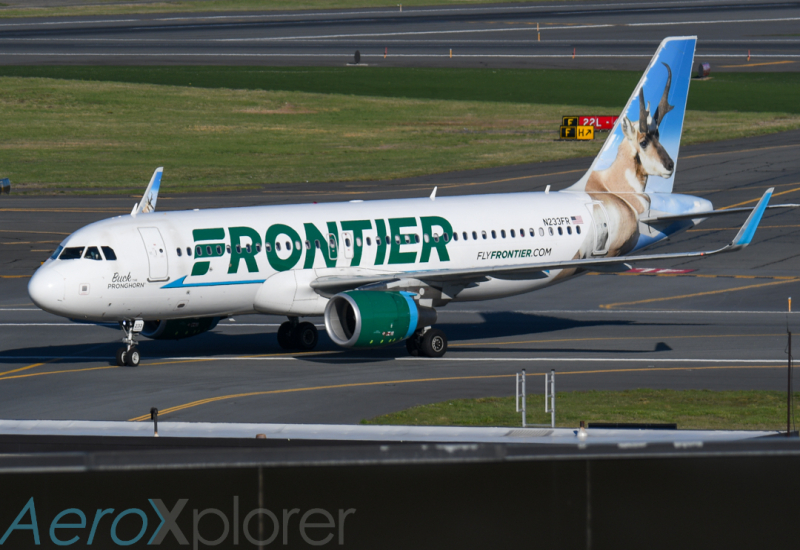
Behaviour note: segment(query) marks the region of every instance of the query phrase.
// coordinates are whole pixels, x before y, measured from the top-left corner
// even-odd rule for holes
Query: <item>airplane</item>
[[[588,272],[626,271],[635,262],[705,257],[743,249],[750,243],[765,210],[798,205],[768,205],[773,189],[767,190],[754,208],[715,210],[707,199],[672,192],[697,37],[670,37],[662,41],[591,167],[578,182],[560,191],[437,197],[436,188],[425,198],[155,212],[163,169],[157,168],[141,202],[129,214],[93,223],[69,235],[31,278],[27,290],[34,304],[48,312],[82,322],[119,323],[124,335],[116,356],[117,365],[139,366],[138,336],[175,340],[212,330],[222,318],[247,314],[274,314],[288,317],[276,334],[282,349],[308,351],[318,344],[316,325],[302,319],[322,316],[329,339],[343,348],[373,348],[405,341],[409,355],[441,358],[447,350],[447,336],[436,325],[436,309],[453,302],[487,300],[536,291]],[[718,250],[638,255],[632,254],[690,228],[707,218],[749,211],[747,220],[730,243]]]

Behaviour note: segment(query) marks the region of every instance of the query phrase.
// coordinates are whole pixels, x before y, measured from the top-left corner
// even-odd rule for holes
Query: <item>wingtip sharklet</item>
[[[771,198],[774,188],[769,188],[764,194],[750,214],[745,222],[729,246],[735,249],[743,248],[750,244],[753,237]]]

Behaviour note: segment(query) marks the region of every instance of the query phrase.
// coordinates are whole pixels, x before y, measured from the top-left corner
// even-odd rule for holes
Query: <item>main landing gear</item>
[[[416,331],[406,342],[407,351],[412,356],[421,356],[435,358],[441,357],[446,353],[448,344],[446,335],[443,331],[434,328],[428,327],[429,328]]]
[[[277,334],[278,343],[282,349],[289,350],[310,351],[314,349],[318,342],[318,332],[316,327],[313,323],[307,322],[299,322],[298,317],[289,317],[289,321],[284,322],[279,328]]]
[[[120,327],[123,331],[125,335],[121,340],[125,345],[119,348],[116,353],[116,362],[119,367],[124,366],[137,367],[140,363],[140,354],[136,342],[136,338],[138,334],[142,329],[144,324],[142,320],[125,320],[120,322]]]

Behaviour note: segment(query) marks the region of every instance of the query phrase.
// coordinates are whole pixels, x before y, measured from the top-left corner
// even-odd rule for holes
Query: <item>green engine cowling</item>
[[[181,339],[191,337],[203,333],[212,329],[217,325],[220,319],[219,317],[203,317],[200,318],[146,321],[141,334],[149,338],[158,340],[163,339]]]
[[[332,297],[326,307],[324,315],[325,324],[329,337],[339,346],[350,348],[375,348],[407,339],[419,328],[431,325],[436,322],[436,313],[434,309],[420,306],[415,302],[411,293],[405,292],[373,291],[354,290],[340,293]]]

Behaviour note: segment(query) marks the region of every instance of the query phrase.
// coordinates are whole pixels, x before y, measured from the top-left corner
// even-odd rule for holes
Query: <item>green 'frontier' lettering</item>
[[[391,232],[391,249],[388,264],[414,263],[416,259],[416,251],[400,252],[400,247],[404,242],[405,235],[399,231],[405,227],[416,227],[417,223],[415,217],[408,217],[404,218],[395,218],[389,219],[389,223]]]
[[[306,239],[310,245],[306,252],[304,264],[304,269],[308,269],[313,268],[317,248],[316,243],[319,243],[321,254],[328,268],[335,267],[337,259],[337,254],[336,247],[329,247],[328,238],[322,234],[314,224],[308,223],[304,224]],[[336,222],[327,222],[328,233],[335,236],[337,232]]]
[[[341,222],[342,230],[345,231],[353,231],[354,239],[354,254],[350,266],[352,267],[360,265],[362,255],[363,243],[363,231],[366,230],[371,229],[372,225],[369,220],[353,220]]]
[[[230,227],[229,232],[231,243],[231,258],[228,271],[229,274],[237,273],[239,266],[240,260],[244,259],[249,273],[259,272],[256,259],[257,249],[261,244],[261,239],[258,233],[254,229],[247,227]],[[250,239],[249,252],[247,246],[241,246],[241,237],[246,237]]]
[[[302,253],[301,249],[296,245],[300,240],[298,233],[292,228],[284,224],[273,224],[267,231],[265,238],[265,243],[273,243],[273,246],[267,247],[267,257],[270,264],[275,271],[284,271],[292,269],[298,262]],[[274,246],[276,239],[280,235],[287,235],[291,241],[291,255],[287,258],[283,259],[278,256],[277,250],[277,246]]]
[[[445,233],[452,236],[452,225],[445,219],[438,216],[420,217],[423,235],[430,235],[430,239],[426,242],[423,238],[423,246],[419,261],[422,263],[428,262],[430,258],[431,249],[435,248],[440,261],[448,261],[450,260],[445,241],[442,235]],[[433,234],[432,229],[436,227],[440,228],[442,232],[437,243],[433,238]]]
[[[386,235],[386,227],[384,219],[376,219],[375,222],[378,235],[378,240],[376,250],[376,254],[375,265],[382,265],[384,262],[386,250],[386,245],[385,241]]]

